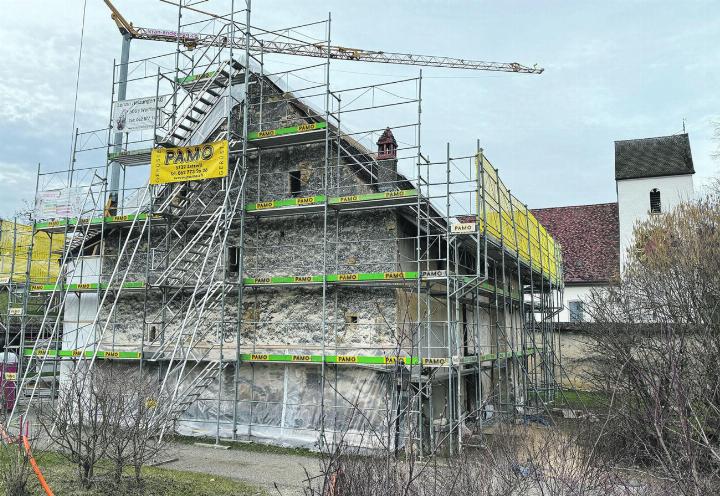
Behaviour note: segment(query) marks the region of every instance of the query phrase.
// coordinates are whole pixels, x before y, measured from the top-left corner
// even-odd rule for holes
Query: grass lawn
[[[104,495],[121,496],[139,495],[156,496],[236,496],[267,495],[264,490],[239,481],[217,476],[165,469],[158,467],[143,467],[144,484],[142,488],[135,486],[131,468],[126,471],[126,479],[121,487],[115,487],[108,474],[110,467],[104,463],[96,467],[96,481],[94,489],[86,490],[79,487],[76,468],[56,453],[47,452],[36,454],[37,461],[51,489],[57,496],[96,496]],[[33,473],[31,474],[30,494],[43,494]],[[0,481],[0,494],[5,490]]]
[[[567,389],[556,395],[554,406],[562,408],[582,409],[584,407],[590,410],[597,410],[607,405],[608,401],[608,398],[601,394],[593,392],[578,390],[571,390]]]

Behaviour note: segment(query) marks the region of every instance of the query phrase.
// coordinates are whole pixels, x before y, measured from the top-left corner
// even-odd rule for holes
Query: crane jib
[[[361,49],[310,43],[306,44],[271,41],[265,40],[261,44],[253,38],[249,47],[251,51],[256,52],[273,53],[300,56],[380,63],[486,71],[507,72],[530,74],[540,74],[545,70],[536,66],[527,66],[514,62],[510,63],[481,61],[449,57],[400,53],[394,52],[370,51]],[[210,45],[221,46],[228,46],[232,43],[234,48],[245,48],[245,39],[241,37],[232,40],[204,34],[171,31],[148,28],[135,28],[135,38],[155,41],[174,42],[179,42],[191,48]]]

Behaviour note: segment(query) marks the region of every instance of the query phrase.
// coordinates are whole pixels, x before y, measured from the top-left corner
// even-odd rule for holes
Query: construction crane
[[[541,74],[544,69],[536,66],[530,67],[515,62],[511,63],[491,62],[436,56],[377,51],[309,43],[305,44],[281,41],[264,40],[260,42],[251,36],[248,44],[251,52],[272,53],[330,59],[445,68],[530,74]],[[247,40],[243,37],[233,39],[195,33],[184,33],[150,28],[136,27],[123,16],[110,0],[103,0],[111,12],[111,16],[123,37],[121,57],[119,67],[118,90],[117,97],[118,101],[125,100],[126,94],[130,44],[133,39],[180,43],[190,49],[200,46],[229,46],[240,49],[245,49]],[[108,213],[118,204],[120,168],[116,162],[111,165],[109,188]],[[122,144],[123,134],[118,132],[114,137],[114,151],[119,152]],[[215,16],[190,6],[181,6],[184,8]],[[160,0],[173,6],[180,6],[168,0]]]
[[[509,63],[481,61],[439,56],[400,53],[396,52],[376,51],[321,44],[306,44],[263,40],[262,44],[251,36],[250,43],[250,51],[255,52],[274,53],[299,56],[393,64],[486,71],[540,74],[545,70],[536,66],[530,67],[515,62]],[[135,27],[122,16],[110,0],[104,0],[111,11],[111,16],[125,38],[169,42],[179,42],[189,48],[212,45],[225,46],[232,44],[234,48],[244,49],[247,41],[243,38],[219,40],[212,36],[192,33],[179,33],[151,28]]]

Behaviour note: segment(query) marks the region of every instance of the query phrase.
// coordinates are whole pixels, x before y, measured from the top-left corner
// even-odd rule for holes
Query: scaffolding
[[[115,114],[106,128],[76,133],[70,169],[62,172],[38,170],[37,205],[32,232],[60,240],[61,251],[46,249],[50,280],[24,279],[22,322],[34,321],[38,334],[16,345],[21,359],[15,408],[28,409],[41,392],[37,375],[52,369],[51,402],[62,374],[85,373],[100,359],[153,374],[172,413],[166,428],[189,434],[315,446],[339,443],[395,447],[415,445],[428,452],[463,450],[466,428],[482,429],[490,421],[540,411],[555,395],[560,357],[554,322],[562,303],[562,263],[560,248],[523,203],[510,194],[478,144],[467,154],[453,155],[448,143],[445,161],[429,161],[421,151],[422,76],[341,89],[331,87],[331,18],[275,31],[251,27],[249,5],[221,16],[180,6],[172,52],[114,64],[111,109],[130,96],[152,102],[152,128],[119,133]],[[221,178],[149,184],[152,151],[192,146],[222,146],[228,146],[227,175]],[[280,72],[263,46],[285,42],[298,49],[325,46],[326,59]],[[45,311],[29,314],[30,300]]]

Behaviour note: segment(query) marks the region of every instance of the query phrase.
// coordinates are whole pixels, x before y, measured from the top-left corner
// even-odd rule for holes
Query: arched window
[[[656,187],[650,191],[650,213],[661,213],[661,197],[660,192]]]

